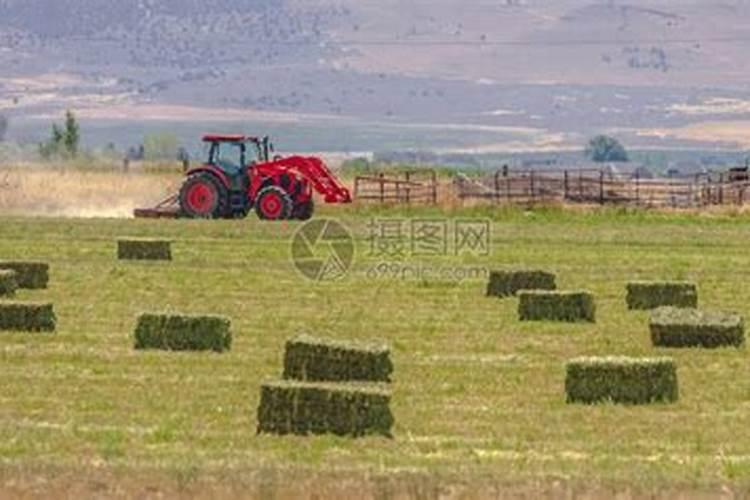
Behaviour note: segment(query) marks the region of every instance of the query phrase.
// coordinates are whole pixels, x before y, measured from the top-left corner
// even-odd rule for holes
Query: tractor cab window
[[[253,164],[263,163],[262,156],[259,149],[256,144],[250,144],[248,146],[246,152],[246,157],[248,164],[255,165]]]
[[[228,172],[236,172],[244,166],[245,162],[245,145],[242,143],[234,143],[226,142],[224,143],[215,143],[211,145],[209,162]]]

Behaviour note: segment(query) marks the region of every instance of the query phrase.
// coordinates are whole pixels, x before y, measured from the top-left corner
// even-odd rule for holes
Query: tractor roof
[[[259,137],[240,135],[236,134],[232,135],[216,134],[208,134],[203,137],[203,142],[232,142],[236,143],[245,142],[255,142],[259,141]]]

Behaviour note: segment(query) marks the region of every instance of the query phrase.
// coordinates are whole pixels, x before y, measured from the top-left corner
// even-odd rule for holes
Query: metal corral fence
[[[685,178],[641,178],[638,174],[630,175],[616,174],[602,170],[522,171],[509,171],[503,168],[490,176],[475,178],[460,175],[454,182],[458,198],[462,200],[486,200],[496,204],[509,204],[532,205],[559,202],[684,208],[728,204],[743,204],[747,198],[750,185],[747,175],[739,175],[735,172],[716,174],[701,174]]]
[[[383,173],[371,176],[356,176],[354,184],[354,196],[356,200],[386,204],[436,204],[438,197],[438,184],[436,171],[429,169],[417,169],[387,176]]]

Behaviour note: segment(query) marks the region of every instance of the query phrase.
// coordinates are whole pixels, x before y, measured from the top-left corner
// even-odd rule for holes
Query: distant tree
[[[144,157],[148,160],[173,160],[177,157],[178,151],[178,139],[176,135],[170,132],[159,132],[146,135],[144,139]]]
[[[63,137],[63,142],[66,152],[72,157],[76,157],[78,154],[80,142],[80,127],[73,113],[69,109],[66,113],[64,136]]]
[[[4,142],[7,132],[9,125],[9,120],[6,116],[2,115],[0,115],[0,142]]]
[[[625,162],[629,161],[627,152],[622,144],[616,139],[612,137],[604,135],[600,135],[591,139],[588,144],[585,153],[588,158],[595,162]]]
[[[64,126],[62,127],[55,122],[52,126],[50,138],[45,142],[39,145],[39,151],[41,156],[46,159],[50,159],[59,157],[74,158],[78,155],[81,135],[80,131],[80,127],[74,115],[71,111],[67,111]]]

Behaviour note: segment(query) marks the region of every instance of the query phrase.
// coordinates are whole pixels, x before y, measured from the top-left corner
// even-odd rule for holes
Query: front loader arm
[[[313,157],[291,156],[268,164],[269,167],[274,167],[284,169],[294,173],[308,180],[312,186],[319,194],[323,196],[326,203],[352,203],[352,198],[350,192],[320,158]]]

